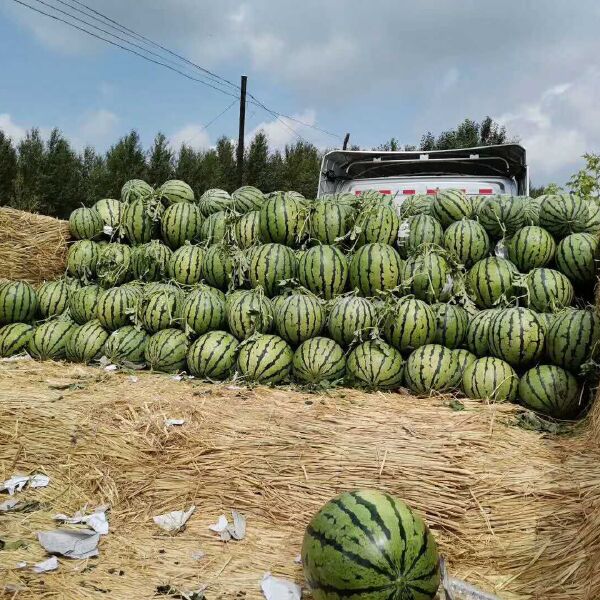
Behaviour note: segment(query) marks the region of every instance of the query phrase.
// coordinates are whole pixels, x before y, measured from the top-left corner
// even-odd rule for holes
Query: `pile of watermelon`
[[[310,201],[294,191],[267,194],[247,185],[231,193],[213,188],[197,199],[188,184],[173,180],[155,189],[139,179],[125,183],[120,199],[100,199],[93,207],[74,210],[69,225],[75,241],[70,247],[66,277],[34,288],[23,282],[0,283],[0,357],[26,352],[37,358],[91,362],[103,359],[113,364],[172,373],[184,372],[205,380],[240,379],[268,384],[294,383],[321,388],[341,383],[367,389],[394,389],[405,386],[418,395],[458,391],[473,399],[516,402],[555,418],[571,418],[583,413],[600,335],[600,319],[592,308],[600,233],[600,205],[567,193],[540,197],[467,196],[459,190],[442,190],[435,196],[413,195],[400,202],[371,190],[359,196],[343,193]]]

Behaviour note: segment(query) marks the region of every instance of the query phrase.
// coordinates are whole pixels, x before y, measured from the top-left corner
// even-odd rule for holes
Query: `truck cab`
[[[347,192],[360,196],[365,190],[375,190],[394,197],[398,206],[404,197],[416,194],[435,195],[440,189],[462,189],[468,195],[490,195],[501,194],[525,196],[529,195],[529,180],[525,149],[516,143],[462,149],[425,151],[358,151],[336,150],[326,153],[323,158],[317,197]]]

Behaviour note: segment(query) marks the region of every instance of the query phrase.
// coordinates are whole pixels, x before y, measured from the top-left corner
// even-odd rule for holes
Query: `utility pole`
[[[346,133],[343,143],[343,150],[346,150],[347,148],[350,137],[350,133]]]
[[[237,150],[237,160],[238,182],[239,186],[243,186],[244,160],[244,147],[245,125],[246,96],[247,80],[247,76],[243,75],[241,77],[240,108],[239,121],[239,134]]]

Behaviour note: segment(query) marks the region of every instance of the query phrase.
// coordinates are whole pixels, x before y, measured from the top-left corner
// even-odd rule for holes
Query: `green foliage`
[[[149,152],[148,166],[147,171],[147,180],[150,185],[157,187],[166,181],[173,178],[174,170],[174,156],[166,136],[160,131],[156,136],[154,140],[153,146]]]
[[[587,153],[583,155],[585,162],[585,166],[571,177],[568,183],[569,188],[571,192],[583,198],[595,199],[596,200],[600,199],[600,155],[592,153]]]
[[[419,149],[425,151],[484,146],[508,143],[515,140],[508,139],[507,133],[505,127],[497,123],[487,115],[480,123],[467,118],[454,129],[445,131],[436,137],[432,132],[427,132],[422,136]]]
[[[7,136],[0,130],[0,206],[8,204],[13,194],[14,188],[14,182],[17,175],[17,153],[12,143],[11,138]]]

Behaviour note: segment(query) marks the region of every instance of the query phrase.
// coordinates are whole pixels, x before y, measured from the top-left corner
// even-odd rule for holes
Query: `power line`
[[[201,126],[199,131],[195,133],[192,137],[185,141],[188,143],[188,144],[198,136],[201,131],[205,130],[218,120],[222,116],[227,112],[237,103],[238,99],[236,98],[233,102],[229,104],[226,108],[206,124]]]

